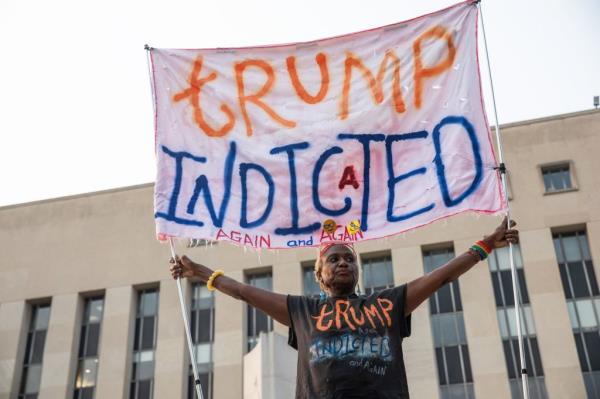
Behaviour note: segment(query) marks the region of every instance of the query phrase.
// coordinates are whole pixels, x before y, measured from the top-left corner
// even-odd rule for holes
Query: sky
[[[77,0],[1,0],[0,5],[0,201],[1,206],[153,182],[155,175],[153,114],[145,45],[167,48],[199,48],[247,46],[314,40],[394,23],[446,7],[458,2],[454,0],[385,1],[381,0],[307,0],[292,3],[280,0],[157,1],[106,0],[94,2]],[[600,94],[600,0],[482,0],[482,5],[500,124],[594,108],[592,96]],[[482,59],[484,94],[489,120],[494,121],[486,65]],[[483,50],[480,36],[480,55]]]

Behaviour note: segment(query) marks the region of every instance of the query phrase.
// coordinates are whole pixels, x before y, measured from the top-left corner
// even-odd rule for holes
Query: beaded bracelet
[[[481,247],[486,251],[488,255],[492,252],[492,248],[482,240],[477,240],[475,244],[480,246]]]
[[[483,241],[479,240],[473,245],[469,248],[469,250],[474,252],[479,256],[480,260],[485,260],[492,251],[492,249]]]
[[[215,279],[220,276],[224,275],[224,272],[221,270],[217,270],[213,272],[207,281],[206,285],[208,290],[210,291],[214,291],[216,289],[213,284]]]

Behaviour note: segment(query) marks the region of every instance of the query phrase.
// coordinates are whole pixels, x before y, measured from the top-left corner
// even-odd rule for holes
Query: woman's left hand
[[[519,237],[519,232],[515,229],[508,229],[508,220],[506,216],[500,225],[496,228],[494,232],[483,239],[484,242],[493,249],[504,247],[510,243],[514,244],[518,243]],[[517,226],[516,223],[513,219],[511,222],[511,227]]]

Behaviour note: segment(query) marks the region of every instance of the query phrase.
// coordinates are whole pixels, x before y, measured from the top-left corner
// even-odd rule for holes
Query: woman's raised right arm
[[[224,275],[222,275],[213,280],[213,286],[220,291],[232,297],[243,301],[261,310],[285,326],[290,326],[289,316],[287,306],[287,296],[242,283]],[[203,282],[207,282],[213,272],[210,268],[194,262],[184,255],[171,260],[171,264],[170,270],[173,278],[186,277],[194,277]]]

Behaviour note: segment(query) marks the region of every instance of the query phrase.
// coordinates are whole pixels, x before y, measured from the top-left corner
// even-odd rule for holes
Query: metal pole
[[[188,348],[192,367],[194,376],[194,382],[197,398],[204,399],[203,397],[199,375],[197,368],[195,354],[191,334],[187,308],[184,299],[182,286],[180,277],[176,281],[182,314],[186,335]],[[155,113],[155,103],[153,81],[153,76],[151,67],[150,52],[152,48],[146,44],[144,47],[147,53],[147,59],[150,81],[150,85],[152,96],[152,102],[154,111]],[[171,254],[174,260],[176,259],[176,254],[173,242],[172,237],[169,237],[169,242]]]
[[[196,363],[196,359],[194,351],[193,346],[188,317],[188,313],[187,308],[185,304],[181,282],[181,278],[177,278],[176,280],[181,308],[186,335],[189,353],[194,376],[194,383],[196,391],[197,396],[199,399],[203,399],[202,390]],[[173,241],[171,237],[169,237],[169,243],[172,256],[175,261],[176,258],[176,253],[174,247]]]
[[[518,287],[517,281],[518,277],[514,261],[513,243],[509,243],[509,253],[512,283],[513,293],[513,297],[515,305],[515,315],[519,349],[523,395],[524,399],[529,399],[529,392],[528,377],[525,360],[521,321],[521,317],[520,296],[517,291]],[[483,36],[484,46],[490,83],[495,121],[495,130],[500,163],[498,168],[501,176],[502,185],[507,205],[507,210],[506,214],[508,226],[510,229],[511,220],[510,209],[510,205],[508,201],[508,190],[506,176],[506,168],[504,162],[502,144],[500,134],[495,96],[488,50],[482,10],[480,2],[477,2],[481,18],[481,24]]]

